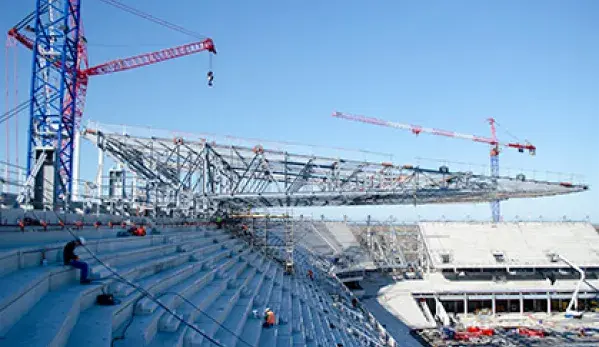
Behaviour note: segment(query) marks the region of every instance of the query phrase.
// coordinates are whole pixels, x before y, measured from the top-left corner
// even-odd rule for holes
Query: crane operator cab
[[[213,82],[214,76],[213,71],[208,71],[207,75],[208,85],[208,86],[212,87],[213,86]]]

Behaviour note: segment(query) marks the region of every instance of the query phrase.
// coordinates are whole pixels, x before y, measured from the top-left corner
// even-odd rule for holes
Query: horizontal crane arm
[[[180,57],[197,53],[203,51],[208,51],[216,55],[215,47],[212,39],[209,38],[204,40],[158,51],[139,55],[123,59],[114,60],[103,64],[92,67],[81,72],[87,76],[101,75],[116,72],[132,69]]]
[[[22,44],[29,49],[33,49],[33,41],[24,35],[18,32],[17,28],[15,27],[14,27],[9,30],[8,35],[14,38],[14,39]]]
[[[421,133],[427,133],[446,137],[459,138],[492,145],[519,149],[520,150],[527,150],[534,154],[536,147],[530,144],[510,143],[502,143],[490,138],[473,135],[465,134],[449,131],[431,128],[427,128],[415,125],[405,124],[387,121],[375,118],[359,115],[355,115],[338,112],[334,112],[333,117],[359,122],[400,129],[408,130],[417,135]]]

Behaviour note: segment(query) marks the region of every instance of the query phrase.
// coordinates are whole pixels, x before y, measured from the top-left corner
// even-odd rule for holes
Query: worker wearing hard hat
[[[88,279],[89,265],[85,262],[79,260],[79,256],[75,254],[75,248],[82,245],[85,245],[85,240],[83,237],[79,237],[75,240],[71,241],[66,244],[63,250],[63,260],[65,265],[69,265],[76,268],[81,270],[80,281],[81,284],[87,284],[92,282]]]

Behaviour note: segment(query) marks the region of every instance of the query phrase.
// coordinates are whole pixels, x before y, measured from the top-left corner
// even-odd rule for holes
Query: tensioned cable
[[[191,329],[198,333],[209,341],[219,347],[226,347],[206,334],[194,325],[188,322],[173,311],[157,299],[157,298],[142,287],[135,284],[122,276],[116,271],[114,270],[97,257],[86,245],[81,245],[95,260],[115,276],[125,283],[134,288],[147,297],[170,314],[176,319]],[[73,232],[71,228],[66,228],[66,229],[76,241],[79,238]],[[53,211],[59,221],[63,222],[59,215],[54,211]]]
[[[193,37],[200,39],[205,39],[206,36],[190,30],[185,28],[181,26],[156,17],[150,14],[124,4],[118,1],[114,0],[99,0],[105,3],[145,19],[153,22],[170,29],[184,34]]]

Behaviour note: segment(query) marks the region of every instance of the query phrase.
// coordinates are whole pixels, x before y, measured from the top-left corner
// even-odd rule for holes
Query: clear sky
[[[215,88],[206,88],[207,54],[201,54],[114,75],[100,76],[91,79],[84,118],[102,122],[144,125],[160,128],[300,142],[392,153],[394,162],[438,167],[441,163],[414,158],[431,158],[488,165],[488,147],[477,143],[423,135],[417,138],[407,132],[344,121],[330,117],[332,110],[364,114],[391,120],[487,136],[489,132],[485,119],[492,116],[500,122],[499,139],[514,140],[509,134],[531,141],[538,149],[536,158],[507,149],[499,159],[503,174],[525,172],[527,176],[557,180],[571,180],[571,176],[546,175],[546,171],[581,174],[593,190],[573,196],[503,202],[504,219],[531,218],[561,219],[564,215],[578,220],[589,216],[599,223],[599,141],[596,136],[599,126],[599,6],[597,1],[339,1],[197,1],[123,0],[123,2],[213,38],[220,53],[214,61]],[[94,0],[81,1],[91,64],[183,43],[194,40]],[[490,218],[489,204],[444,206],[328,209],[324,214],[337,217],[345,213],[357,220],[369,213],[380,218],[394,214],[400,221],[421,218]],[[34,0],[1,2],[0,29],[7,30],[34,9]],[[32,54],[20,47],[18,64],[20,96],[28,92]],[[94,175],[96,156],[90,149],[84,151],[82,173],[90,177]],[[19,132],[24,141],[27,114],[22,114]],[[0,130],[0,148],[4,148],[5,129]],[[20,146],[24,162],[25,142]],[[4,95],[5,82],[3,77],[0,84]],[[4,70],[4,54],[0,59]]]

